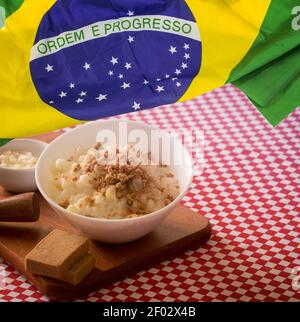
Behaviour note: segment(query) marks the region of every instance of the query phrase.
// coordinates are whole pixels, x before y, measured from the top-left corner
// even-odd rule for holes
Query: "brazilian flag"
[[[0,0],[0,138],[27,136],[99,118],[146,109],[161,105],[188,100],[227,83],[232,83],[244,92],[267,120],[275,126],[300,104],[300,4],[299,0],[120,0]]]

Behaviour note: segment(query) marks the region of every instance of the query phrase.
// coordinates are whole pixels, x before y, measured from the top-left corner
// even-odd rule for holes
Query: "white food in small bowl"
[[[154,171],[150,172],[152,179],[162,174],[165,187],[170,188],[170,200],[166,202],[166,196],[160,192],[163,197],[153,196],[156,201],[152,205],[147,191],[144,200],[140,198],[133,198],[142,202],[135,209],[127,206],[127,192],[124,198],[118,198],[116,185],[118,182],[102,187],[98,192],[92,181],[96,172],[104,169],[91,169],[90,174],[79,171],[79,176],[75,175],[78,165],[88,168],[96,150],[92,148],[97,142],[97,135],[101,129],[115,133],[119,138],[120,122],[126,122],[128,139],[134,131],[146,133],[148,138],[152,137],[150,133],[158,128],[143,123],[124,120],[110,119],[91,122],[66,132],[50,143],[40,157],[36,169],[36,179],[40,192],[57,213],[63,216],[76,228],[89,238],[107,243],[123,243],[132,241],[142,237],[151,231],[164,220],[178,204],[190,186],[192,178],[192,159],[180,141],[176,140],[171,146],[171,159],[169,163],[161,160],[162,164],[168,164],[167,169],[156,164]],[[174,161],[175,156],[183,156],[184,164],[177,165]],[[166,149],[164,140],[158,143],[159,151]],[[172,137],[170,133],[163,131],[161,133],[164,139]],[[160,159],[158,155],[151,154],[151,160]],[[115,146],[126,147],[116,142]],[[104,180],[108,173],[101,176]],[[155,184],[161,184],[157,178]]]
[[[13,192],[21,193],[33,191],[37,190],[37,186],[35,178],[35,169],[38,158],[47,145],[46,143],[38,140],[28,139],[15,139],[0,147],[0,185],[4,187],[5,190]]]
[[[35,155],[30,151],[22,151],[6,150],[2,150],[4,151],[0,151],[0,165],[1,167],[5,167],[19,169],[29,169],[34,168],[37,162],[37,156]]]

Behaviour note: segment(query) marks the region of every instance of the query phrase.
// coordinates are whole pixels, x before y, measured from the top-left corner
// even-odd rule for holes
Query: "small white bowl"
[[[5,167],[0,166],[0,183],[7,191],[19,193],[29,192],[37,190],[37,186],[35,178],[35,167],[27,169],[20,169]],[[47,143],[38,140],[28,139],[15,139],[0,147],[0,151],[3,150],[11,150],[23,152],[31,152],[37,156],[41,156],[40,155],[47,145]]]
[[[111,119],[111,120],[103,120],[87,123],[63,134],[49,144],[40,157],[36,170],[36,179],[38,187],[42,195],[58,214],[63,216],[75,227],[80,230],[83,234],[92,239],[109,243],[123,243],[132,241],[142,237],[153,230],[178,204],[190,186],[192,178],[192,161],[189,154],[179,140],[171,146],[172,156],[180,154],[186,159],[184,165],[170,165],[170,168],[179,182],[180,186],[180,193],[175,200],[165,207],[155,212],[138,217],[125,219],[103,219],[88,217],[68,211],[54,202],[47,194],[47,187],[51,177],[50,168],[57,158],[68,158],[78,146],[89,147],[95,145],[97,132],[104,129],[110,130],[118,135],[120,122],[126,122],[128,129],[128,135],[134,130],[140,130],[145,131],[148,135],[153,130],[158,128],[143,123],[124,120]],[[163,136],[170,137],[169,132],[163,132]],[[163,142],[159,148],[163,148]]]

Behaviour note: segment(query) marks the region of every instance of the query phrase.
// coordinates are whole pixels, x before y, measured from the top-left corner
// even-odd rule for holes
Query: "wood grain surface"
[[[204,243],[211,237],[211,226],[206,218],[182,206],[177,207],[157,229],[138,241],[120,245],[115,245],[93,242],[91,252],[96,258],[96,269],[85,278],[79,285],[75,286],[52,279],[33,275],[25,271],[24,259],[27,253],[32,250],[39,241],[55,228],[78,233],[66,220],[52,209],[39,193],[40,203],[40,220],[32,223],[0,223],[0,255],[16,269],[27,277],[29,281],[33,284],[43,293],[53,299],[72,299],[80,297],[106,286],[113,282],[129,276],[140,270],[150,267],[163,260],[171,258],[181,253],[189,247],[196,247]],[[39,138],[49,142],[60,133],[45,135]],[[0,200],[10,195],[0,187]]]

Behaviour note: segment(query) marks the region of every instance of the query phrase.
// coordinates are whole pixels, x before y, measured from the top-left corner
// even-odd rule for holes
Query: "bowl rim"
[[[48,145],[49,144],[45,142],[37,139],[17,138],[14,138],[2,146],[0,146],[0,151],[2,151],[6,149],[5,147],[11,143],[18,141],[23,141],[38,144],[41,146],[43,146],[43,150],[41,152],[38,156],[38,160]],[[0,168],[1,170],[10,171],[27,172],[31,172],[35,170],[37,165],[37,162],[33,167],[29,168],[17,168],[1,166],[0,164]]]
[[[65,213],[65,215],[72,216],[81,220],[92,223],[121,223],[130,222],[144,220],[145,216],[146,218],[153,217],[159,214],[163,211],[167,211],[180,202],[190,187],[193,179],[193,165],[192,158],[190,154],[183,144],[179,141],[183,149],[184,153],[188,158],[188,162],[190,166],[189,177],[188,181],[184,188],[178,196],[170,203],[162,208],[150,213],[140,216],[136,217],[124,218],[118,218],[114,219],[102,218],[90,217],[79,214],[69,211],[62,207],[50,198],[45,191],[40,183],[39,178],[39,173],[40,163],[42,159],[47,152],[47,148],[44,149],[41,154],[36,165],[35,177],[38,188],[41,194],[52,207],[57,209]],[[60,140],[65,136],[70,135],[77,130],[85,127],[91,124],[109,122],[113,121],[118,122],[123,121],[128,123],[137,124],[149,127],[153,129],[158,129],[164,132],[169,132],[158,127],[158,126],[139,121],[135,121],[124,119],[112,118],[106,120],[101,119],[82,124],[60,135],[47,145],[50,146],[56,142]]]

